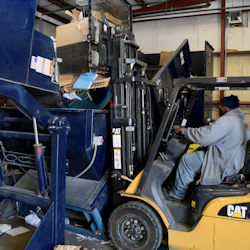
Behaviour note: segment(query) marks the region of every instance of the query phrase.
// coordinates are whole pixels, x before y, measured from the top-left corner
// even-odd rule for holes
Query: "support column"
[[[225,76],[225,1],[227,0],[221,0],[221,33],[221,43],[220,60],[220,76]],[[221,100],[224,96],[224,91],[220,91],[220,98]]]
[[[50,123],[48,128],[51,134],[51,200],[54,205],[54,216],[53,235],[54,245],[59,244],[64,244],[65,215],[65,179],[66,163],[67,141],[67,137],[70,127],[68,120],[64,117],[54,117]]]

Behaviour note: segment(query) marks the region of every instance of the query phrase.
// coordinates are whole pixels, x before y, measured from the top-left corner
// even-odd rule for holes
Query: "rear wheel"
[[[108,227],[109,235],[114,244],[117,249],[132,250],[130,249],[145,250],[157,250],[162,240],[162,227],[161,223],[153,209],[143,203],[136,201],[132,201],[123,204],[116,208],[112,213],[109,220]]]

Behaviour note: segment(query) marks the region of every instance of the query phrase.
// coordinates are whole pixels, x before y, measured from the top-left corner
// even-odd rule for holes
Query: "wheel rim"
[[[123,239],[127,244],[135,246],[140,246],[144,245],[147,240],[148,236],[147,224],[142,218],[139,218],[135,216],[127,216],[122,219],[122,220],[119,227],[119,231]]]

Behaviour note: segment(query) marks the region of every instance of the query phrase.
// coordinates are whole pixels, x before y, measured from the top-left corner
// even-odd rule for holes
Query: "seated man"
[[[244,161],[246,149],[246,144],[250,137],[250,133],[244,116],[239,107],[239,101],[237,96],[231,95],[222,99],[219,108],[221,117],[214,122],[213,124],[198,128],[180,128],[179,131],[189,140],[202,146],[209,148],[205,151],[196,151],[192,153],[183,155],[179,163],[173,188],[168,192],[163,188],[163,193],[166,199],[175,200],[181,200],[185,197],[189,184],[194,181],[196,175],[200,174],[200,185],[216,185],[221,183],[226,176],[230,176],[239,173],[244,164]]]

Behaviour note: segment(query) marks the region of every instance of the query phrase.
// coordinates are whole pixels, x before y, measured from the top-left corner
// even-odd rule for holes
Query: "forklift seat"
[[[244,165],[241,171],[241,172],[245,177],[246,180],[250,180],[250,139],[247,144],[245,159]]]
[[[200,216],[203,210],[209,201],[215,198],[221,197],[238,196],[242,196],[246,195],[250,191],[245,187],[235,187],[227,185],[229,184],[234,184],[234,182],[225,181],[221,184],[217,185],[212,185],[208,186],[204,185],[199,185],[195,187],[191,195],[192,204],[193,210],[193,215],[197,218]],[[244,180],[250,180],[250,141],[248,141],[247,145],[246,154],[245,158],[244,165],[240,173],[233,176],[227,177],[225,179],[237,181],[244,176]]]
[[[233,184],[238,182],[240,183],[244,183],[246,179],[247,181],[250,180],[250,141],[247,142],[247,143],[245,159],[243,168],[241,170],[239,173],[225,178],[223,182],[223,184]]]

